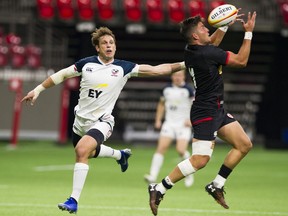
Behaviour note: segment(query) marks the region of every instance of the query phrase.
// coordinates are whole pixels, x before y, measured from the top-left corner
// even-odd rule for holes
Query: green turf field
[[[226,210],[216,203],[204,190],[204,186],[212,180],[217,173],[225,154],[229,150],[228,146],[217,145],[212,158],[207,167],[196,174],[194,185],[188,189],[184,187],[184,182],[180,182],[171,190],[167,192],[159,208],[159,216],[186,216],[190,215],[209,216],[229,215],[276,216],[288,215],[288,151],[274,150],[266,150],[260,147],[255,147],[240,165],[234,170],[226,184],[226,200],[231,209]],[[48,142],[36,142],[21,142],[16,150],[8,150],[6,144],[0,144],[0,216],[55,216],[70,215],[69,213],[60,211],[57,207],[58,203],[64,201],[70,195],[72,186],[72,172],[74,161],[74,152],[72,146],[60,147]],[[112,159],[96,159],[90,160],[90,171],[79,203],[78,216],[146,216],[152,215],[149,208],[147,186],[142,177],[149,169],[154,148],[150,146],[136,146],[125,144],[118,146],[112,144],[113,147],[120,148],[130,147],[133,152],[127,172],[121,173],[119,165]],[[164,177],[179,161],[174,149],[171,148],[166,157],[160,177]]]

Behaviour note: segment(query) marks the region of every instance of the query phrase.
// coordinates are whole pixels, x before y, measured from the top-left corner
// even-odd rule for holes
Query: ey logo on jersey
[[[98,98],[102,93],[104,91],[102,91],[95,89],[89,89],[88,92],[88,97],[94,98]],[[104,84],[99,84],[96,86],[94,87],[97,88],[103,88],[108,87],[108,84],[106,83],[102,83]]]

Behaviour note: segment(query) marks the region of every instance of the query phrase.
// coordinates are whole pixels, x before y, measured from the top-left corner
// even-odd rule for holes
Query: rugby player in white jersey
[[[169,147],[174,140],[176,141],[176,149],[182,161],[183,160],[190,158],[190,154],[188,150],[188,146],[191,139],[192,131],[192,127],[190,119],[190,111],[192,103],[194,99],[194,91],[192,87],[185,82],[185,70],[184,70],[171,74],[171,82],[163,89],[162,94],[158,103],[156,112],[155,123],[155,129],[161,129],[156,151],[153,155],[150,168],[150,173],[143,176],[147,183],[155,183],[161,168],[164,162],[164,155],[167,151]],[[194,181],[193,174],[192,174],[185,177],[185,181],[184,182],[186,187],[191,187]],[[162,122],[164,116],[164,122]]]
[[[59,209],[67,211],[71,213],[76,213],[78,208],[78,202],[89,170],[88,159],[95,157],[108,157],[115,158],[120,165],[123,173],[128,167],[128,159],[131,154],[130,149],[116,150],[102,144],[110,137],[113,130],[114,122],[114,118],[111,113],[122,89],[129,78],[136,77],[167,75],[185,68],[184,63],[162,64],[154,66],[143,64],[139,65],[132,62],[122,60],[114,59],[116,48],[116,40],[112,31],[106,27],[101,27],[93,32],[91,36],[92,43],[98,54],[79,60],[74,64],[57,72],[49,77],[25,96],[21,101],[31,102],[32,106],[41,92],[46,89],[61,83],[65,80],[72,77],[81,76],[80,91],[78,103],[75,109],[75,118],[73,126],[73,132],[72,141],[75,148],[75,153],[76,157],[75,162],[73,180],[73,187],[71,195],[65,202],[58,204]]]

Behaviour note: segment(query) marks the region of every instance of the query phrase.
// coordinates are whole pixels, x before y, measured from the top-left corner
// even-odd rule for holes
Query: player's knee
[[[253,145],[250,139],[249,138],[245,138],[245,139],[238,140],[235,144],[234,142],[234,146],[233,144],[234,148],[235,148],[243,154],[245,155],[246,154],[252,149]]]
[[[180,170],[183,175],[183,176],[187,176],[196,172],[196,170],[191,163],[189,159],[188,159],[181,161],[178,165],[179,170]]]
[[[84,158],[86,154],[86,151],[84,147],[77,145],[75,148],[76,158],[80,159],[78,158]]]
[[[198,170],[204,168],[206,166],[210,159],[210,156],[206,155],[193,155],[192,158],[192,163],[193,167],[194,167]]]
[[[209,161],[212,155],[214,145],[212,141],[200,140],[197,141],[192,143],[192,164],[195,168],[200,169],[204,168]]]
[[[89,154],[86,147],[83,145],[78,145],[80,144],[76,145],[75,150],[76,156],[78,159],[88,157],[89,155]]]
[[[241,146],[242,146],[241,149],[241,153],[242,151],[245,155],[246,154],[252,149],[253,145],[251,141],[249,140],[245,141]]]

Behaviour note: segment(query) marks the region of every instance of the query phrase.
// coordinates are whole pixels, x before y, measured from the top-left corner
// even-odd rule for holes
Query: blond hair
[[[97,29],[91,34],[91,41],[93,46],[99,45],[99,41],[100,37],[104,36],[105,35],[109,35],[113,38],[115,43],[116,43],[116,39],[114,34],[113,33],[109,28],[105,27],[101,27]]]

